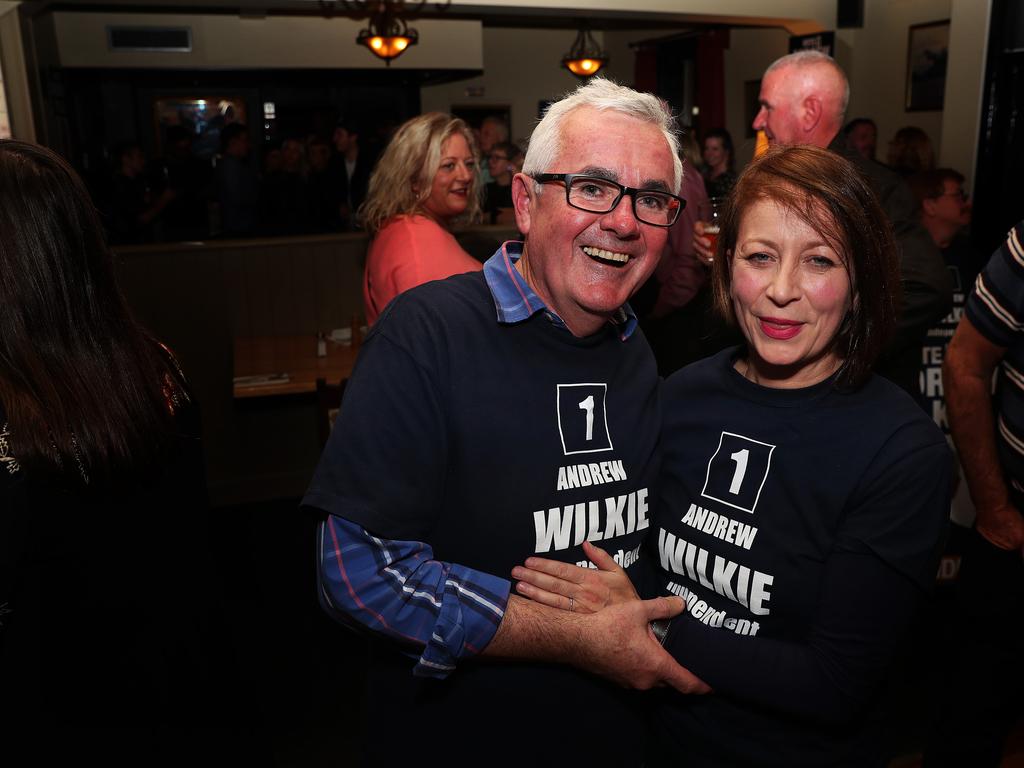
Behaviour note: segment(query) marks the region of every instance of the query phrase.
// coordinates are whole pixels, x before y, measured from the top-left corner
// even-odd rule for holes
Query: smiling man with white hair
[[[335,619],[372,631],[366,718],[368,763],[423,757],[429,746],[422,738],[394,739],[397,729],[442,722],[438,747],[455,763],[522,764],[579,761],[603,765],[641,765],[643,722],[625,688],[667,684],[688,692],[701,684],[665,654],[647,624],[679,613],[682,601],[664,597],[594,613],[555,610],[511,594],[510,570],[534,553],[571,563],[589,563],[584,541],[597,541],[631,574],[639,561],[656,480],[659,415],[655,364],[627,300],[653,271],[684,201],[676,196],[682,176],[670,114],[655,97],[597,79],[552,106],[535,130],[523,171],[512,179],[516,222],[526,241],[505,243],[480,272],[427,284],[400,295],[385,309],[367,338],[332,435],[303,504],[324,513],[319,550],[320,602]],[[507,737],[510,723],[557,729],[542,740]]]

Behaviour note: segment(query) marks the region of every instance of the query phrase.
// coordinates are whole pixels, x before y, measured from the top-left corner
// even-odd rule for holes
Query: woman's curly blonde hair
[[[476,142],[470,127],[462,120],[443,113],[431,112],[410,119],[399,128],[380,158],[370,178],[367,197],[358,212],[364,227],[371,235],[376,234],[387,221],[399,215],[410,215],[424,212],[423,204],[430,195],[433,179],[439,168],[444,143],[455,134],[462,134],[474,156],[478,155]],[[466,210],[456,221],[475,221],[480,215],[480,176],[478,172],[473,174]]]

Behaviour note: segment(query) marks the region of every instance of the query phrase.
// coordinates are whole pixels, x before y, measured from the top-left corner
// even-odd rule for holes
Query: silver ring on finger
[[[569,612],[573,612],[574,610],[574,598],[570,596],[568,599],[569,599],[569,609],[568,607]]]

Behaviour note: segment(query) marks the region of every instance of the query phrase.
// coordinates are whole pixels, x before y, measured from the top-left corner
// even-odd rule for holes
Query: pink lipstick
[[[759,318],[759,322],[763,333],[770,338],[780,340],[785,340],[792,339],[802,331],[803,323],[796,321],[788,320],[777,318]]]

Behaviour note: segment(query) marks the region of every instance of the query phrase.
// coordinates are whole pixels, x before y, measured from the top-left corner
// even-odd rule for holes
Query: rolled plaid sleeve
[[[329,615],[345,625],[363,627],[407,646],[411,653],[420,655],[412,674],[424,677],[445,678],[461,660],[476,655],[488,645],[501,622],[510,591],[510,581],[480,571],[434,559],[432,548],[423,542],[390,540],[376,537],[357,524],[332,514],[321,524],[318,535],[318,574],[320,603]]]

